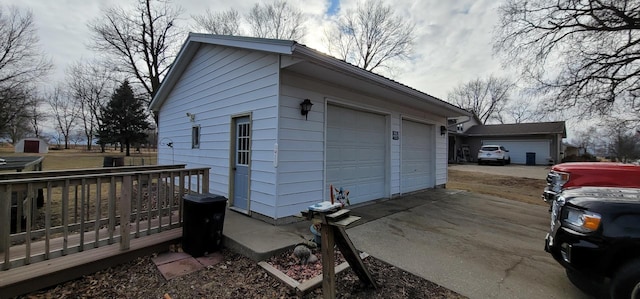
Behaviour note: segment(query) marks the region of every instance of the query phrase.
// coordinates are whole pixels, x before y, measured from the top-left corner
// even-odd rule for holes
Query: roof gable
[[[405,85],[320,52],[293,41],[236,36],[190,33],[160,87],[154,96],[150,106],[151,111],[158,111],[190,62],[198,51],[202,44],[209,44],[240,48],[257,51],[263,51],[286,56],[297,60],[301,59],[337,72],[346,74],[385,88],[391,92],[416,100],[426,104],[436,105],[438,110],[447,112],[445,116],[458,116],[469,115],[468,111]]]
[[[557,122],[546,122],[530,123],[508,124],[486,125],[477,125],[470,128],[464,133],[469,136],[494,136],[517,135],[532,135],[555,134],[562,134],[562,137],[566,137],[565,121],[559,121]]]

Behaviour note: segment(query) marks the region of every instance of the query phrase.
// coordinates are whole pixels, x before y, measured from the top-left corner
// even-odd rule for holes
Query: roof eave
[[[287,54],[291,56],[295,42],[287,40],[263,39],[257,39],[248,37],[221,35],[216,35],[197,33],[189,33],[189,35],[183,44],[181,49],[175,59],[150,104],[150,110],[154,111],[158,111],[168,96],[173,87],[177,82],[187,66],[189,61],[194,57],[201,44],[214,44],[224,46],[238,47],[251,50],[264,51],[280,54]]]
[[[403,93],[411,97],[419,99],[438,106],[452,113],[446,117],[461,116],[471,116],[470,112],[466,110],[441,100],[437,98],[384,77],[345,62],[307,47],[302,45],[296,44],[293,49],[294,54],[298,54],[307,58],[315,60],[325,65],[339,70],[343,72],[350,73],[376,83],[376,84],[390,88],[400,93]]]

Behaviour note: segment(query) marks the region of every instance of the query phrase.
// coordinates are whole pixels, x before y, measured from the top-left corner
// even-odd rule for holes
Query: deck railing
[[[48,172],[0,176],[0,269],[5,270],[119,242],[120,250],[128,250],[131,239],[150,235],[182,226],[182,200],[185,194],[209,192],[209,168],[183,169],[184,165],[176,166],[131,167]]]

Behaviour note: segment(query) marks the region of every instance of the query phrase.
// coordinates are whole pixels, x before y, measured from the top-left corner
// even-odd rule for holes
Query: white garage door
[[[350,191],[349,197],[352,204],[381,198],[385,197],[385,174],[386,140],[385,135],[386,121],[385,116],[329,105],[327,115],[327,184],[331,184],[335,187],[342,187]]]
[[[401,148],[402,161],[401,164],[401,191],[405,193],[428,188],[434,187],[435,183],[434,149],[433,134],[433,126],[419,123],[411,121],[403,120],[402,125]]]
[[[550,156],[550,140],[522,140],[514,141],[516,140],[495,141],[491,141],[483,141],[483,144],[499,144],[504,146],[509,152],[512,163],[521,164],[526,164],[526,153],[531,152],[535,153],[536,164],[541,165],[547,165],[547,160]]]

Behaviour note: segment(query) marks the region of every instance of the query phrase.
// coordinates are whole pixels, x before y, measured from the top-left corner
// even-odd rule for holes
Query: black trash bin
[[[534,152],[527,152],[526,155],[526,165],[536,165],[536,153]]]
[[[211,194],[188,194],[184,196],[184,214],[182,243],[183,251],[195,257],[199,257],[220,250],[223,236],[223,228],[227,199],[222,196]]]
[[[113,167],[114,165],[114,157],[106,156],[103,159],[103,167]]]

